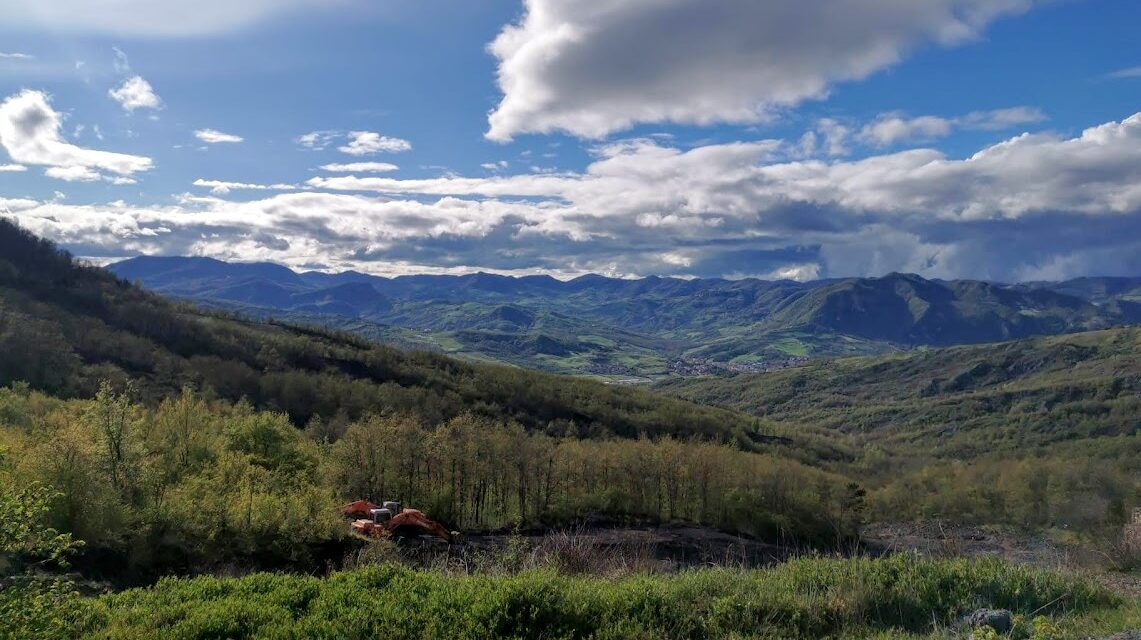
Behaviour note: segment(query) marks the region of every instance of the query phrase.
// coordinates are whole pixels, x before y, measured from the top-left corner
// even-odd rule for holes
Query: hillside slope
[[[975,281],[937,281],[906,274],[803,283],[786,281],[650,278],[626,280],[589,275],[564,282],[545,276],[515,278],[483,273],[460,276],[406,276],[389,279],[352,272],[340,274],[296,273],[278,265],[226,263],[206,258],[139,257],[110,266],[110,270],[157,292],[256,317],[303,321],[478,360],[491,360],[551,371],[621,378],[658,378],[695,369],[765,369],[783,365],[789,358],[875,354],[924,345],[938,346],[988,342],[1097,329],[1141,321],[1141,305],[1134,297],[1141,282],[1124,278],[1100,278],[1064,283],[1035,283],[1013,286]]]
[[[1141,327],[1132,327],[995,344],[957,347],[878,357],[865,357],[822,362],[771,373],[673,381],[658,385],[656,389],[685,398],[751,413],[791,433],[805,424],[850,436],[852,446],[867,453],[873,448],[905,465],[928,458],[965,459],[1003,452],[1025,456],[1048,450],[1057,454],[1075,443],[1107,442],[1109,449],[1121,444],[1136,449],[1141,435]]]
[[[565,378],[498,366],[471,365],[430,353],[408,353],[345,334],[243,320],[223,314],[205,313],[143,291],[104,270],[77,265],[68,254],[0,219],[0,386],[19,380],[55,394],[91,396],[104,378],[122,385],[133,379],[144,399],[159,400],[190,384],[231,400],[247,399],[256,406],[286,411],[299,427],[320,415],[326,422],[341,423],[372,412],[413,414],[434,423],[465,411],[517,420],[529,428],[588,436],[677,435],[736,441],[748,448],[767,440],[757,432],[754,420],[737,413],[666,398],[643,389],[613,387],[582,379]],[[289,281],[292,271],[269,268],[269,276]]]

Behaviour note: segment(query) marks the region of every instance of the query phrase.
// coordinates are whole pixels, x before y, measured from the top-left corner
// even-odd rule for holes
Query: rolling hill
[[[546,276],[516,278],[483,273],[460,276],[407,276],[388,279],[357,273],[296,273],[278,265],[226,263],[206,258],[138,257],[109,266],[110,271],[156,292],[253,317],[317,324],[413,348],[422,348],[479,361],[496,361],[555,372],[592,375],[612,379],[657,379],[689,371],[764,370],[798,363],[801,358],[878,354],[918,347],[982,343],[1100,329],[1141,321],[1141,278],[1089,278],[1067,282],[1008,285],[976,281],[938,281],[907,274],[802,283],[788,281],[648,279],[626,280],[589,275],[563,282]]]
[[[428,352],[407,352],[340,332],[240,319],[221,312],[205,312],[140,289],[102,269],[80,265],[65,252],[0,219],[0,386],[21,380],[55,395],[92,396],[103,379],[122,387],[131,380],[142,398],[156,403],[189,384],[229,400],[246,399],[257,407],[284,411],[300,427],[319,417],[334,427],[369,413],[409,413],[434,423],[465,412],[518,421],[529,429],[561,434],[628,437],[670,435],[738,442],[744,448],[761,448],[774,441],[758,432],[755,420],[738,413],[667,398],[643,389],[610,386],[579,378],[567,378],[509,367],[471,364]],[[304,306],[384,305],[384,296],[346,275],[318,291],[300,287],[301,277],[285,269],[265,265],[254,268],[255,278],[229,278],[230,265],[193,260],[195,274],[220,285],[209,290],[262,300],[286,297]],[[489,316],[488,321],[506,327],[526,319],[527,314],[505,307]],[[553,352],[561,346],[538,341],[528,348]]]
[[[874,458],[877,471],[896,471],[929,459],[962,460],[994,455],[1019,457],[1061,452],[1077,444],[1103,443],[1107,455],[1118,456],[1128,451],[1136,463],[1141,454],[1141,326],[989,344],[916,351],[885,356],[841,359],[768,373],[676,380],[659,384],[658,390],[691,400],[751,413],[782,433],[794,433],[807,426],[847,437],[850,447]]]

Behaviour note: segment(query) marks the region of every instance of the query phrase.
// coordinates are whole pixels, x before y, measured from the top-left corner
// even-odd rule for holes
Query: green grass
[[[265,574],[239,578],[164,579],[153,587],[94,599],[80,637],[113,639],[272,638],[765,638],[882,637],[927,633],[953,623],[962,611],[981,606],[1006,607],[1020,614],[1049,615],[1063,621],[1073,616],[1100,616],[1104,626],[1129,623],[1137,614],[1105,590],[1081,578],[1006,564],[999,561],[925,560],[903,555],[885,559],[803,559],[760,571],[710,569],[671,575],[636,575],[617,579],[560,575],[546,570],[510,575],[449,575],[386,564],[320,578]]]
[[[790,355],[797,356],[807,356],[809,352],[807,345],[794,337],[789,337],[779,340],[773,344],[773,348]]]

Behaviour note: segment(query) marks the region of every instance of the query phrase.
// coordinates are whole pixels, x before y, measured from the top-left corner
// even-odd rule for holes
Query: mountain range
[[[432,350],[478,361],[496,361],[561,373],[584,374],[619,380],[657,379],[677,374],[779,369],[811,357],[876,354],[921,347],[981,343],[1099,329],[1141,322],[1141,278],[1083,278],[1069,281],[1010,284],[967,280],[943,281],[896,273],[881,277],[822,280],[813,282],[668,278],[618,279],[589,274],[566,282],[547,276],[512,277],[485,273],[465,275],[417,275],[388,278],[358,273],[298,272],[270,263],[230,263],[199,257],[137,257],[108,266],[109,271],[159,293],[260,319],[271,318],[344,330],[404,347]]]

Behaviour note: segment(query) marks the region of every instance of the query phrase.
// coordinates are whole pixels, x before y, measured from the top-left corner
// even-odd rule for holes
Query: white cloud
[[[501,160],[496,162],[489,162],[480,164],[480,167],[489,171],[496,171],[496,172],[504,170],[510,165],[506,160]]]
[[[324,171],[336,173],[383,173],[396,171],[400,168],[395,164],[380,162],[358,162],[356,163],[335,163],[322,165],[320,169]]]
[[[601,157],[582,174],[527,175],[481,178],[451,177],[405,180],[385,178],[313,177],[307,184],[316,188],[402,194],[546,198],[550,207],[568,207],[561,220],[551,209],[543,228],[576,229],[579,236],[595,233],[585,219],[633,216],[643,225],[701,226],[726,217],[751,219],[796,202],[837,210],[836,216],[895,215],[954,221],[1014,218],[1037,212],[1063,211],[1093,215],[1127,214],[1141,209],[1141,113],[1124,120],[1089,129],[1077,138],[1064,139],[1051,134],[1024,134],[987,148],[964,160],[953,160],[932,149],[911,150],[847,162],[792,162],[765,164],[785,144],[774,141],[705,146],[683,151],[646,140],[621,142],[598,149]]]
[[[79,176],[88,174],[80,169],[86,169],[90,172],[103,171],[125,176],[149,170],[152,166],[152,160],[146,157],[88,149],[70,143],[64,140],[61,133],[61,116],[51,108],[47,95],[38,91],[26,90],[9,97],[0,104],[0,143],[16,163],[34,165],[46,165],[54,169],[56,175]]]
[[[21,60],[26,61],[36,59],[33,55],[17,52],[0,52],[0,60]]]
[[[115,0],[100,2],[88,0],[36,0],[4,3],[5,24],[23,29],[40,28],[53,32],[64,31],[111,34],[116,36],[131,35],[149,38],[205,36],[239,30],[282,15],[309,10],[329,10],[346,4],[345,0],[243,0],[239,2],[219,0]]]
[[[952,118],[930,115],[910,117],[898,112],[882,114],[860,130],[858,137],[862,142],[881,147],[889,146],[904,142],[925,142],[948,136],[956,129],[995,131],[1006,129],[1023,124],[1041,123],[1049,118],[1038,108],[1021,106],[987,111],[976,111],[960,117]]]
[[[238,143],[243,142],[243,138],[239,136],[225,133],[212,129],[199,129],[194,132],[195,137],[204,142],[209,144],[228,143]]]
[[[328,130],[310,132],[299,136],[295,141],[302,147],[313,150],[324,150],[338,138],[342,135],[341,132]]]
[[[23,165],[17,164],[0,164],[0,173],[9,172],[24,172],[28,169]]]
[[[842,156],[850,153],[847,145],[851,132],[850,128],[831,118],[823,118],[818,121],[816,130],[823,138],[823,149],[829,156]]]
[[[197,179],[193,183],[194,186],[210,188],[211,192],[215,194],[223,195],[235,190],[293,190],[297,188],[295,185],[287,184],[259,184],[212,180]]]
[[[955,120],[957,125],[965,129],[992,130],[1000,130],[1024,124],[1032,124],[1047,121],[1048,117],[1042,110],[1032,107],[1022,106],[988,111],[976,111]]]
[[[1107,78],[1114,79],[1141,78],[1141,66],[1134,66],[1136,67],[1124,68],[1107,74]]]
[[[104,176],[89,167],[76,165],[78,166],[54,167],[50,167],[43,173],[48,177],[70,182],[90,182],[99,180]]]
[[[792,280],[800,282],[806,282],[819,279],[821,272],[821,268],[819,264],[811,263],[805,264],[795,264],[782,267],[774,270],[762,276],[763,279],[774,280]]]
[[[943,137],[949,135],[953,128],[953,123],[947,119],[935,116],[922,116],[914,118],[907,118],[897,114],[886,114],[861,129],[859,136],[862,141],[879,146],[888,146],[904,141],[925,141]]]
[[[385,136],[375,132],[365,131],[352,131],[348,133],[349,144],[337,148],[344,153],[356,156],[369,155],[381,152],[394,153],[408,151],[413,147],[407,140]]]
[[[503,99],[489,117],[488,138],[502,142],[522,133],[560,130],[595,139],[640,123],[670,122],[700,124],[757,122],[779,108],[826,96],[832,83],[860,79],[899,62],[913,49],[931,42],[950,47],[976,37],[995,18],[1028,10],[1033,0],[838,0],[807,2],[796,0],[723,0],[713,4],[699,0],[525,0],[525,13],[519,23],[505,27],[488,49],[499,61],[497,76]]]
[[[158,109],[162,107],[162,102],[150,84],[140,76],[134,76],[124,81],[119,87],[108,91],[108,95],[118,102],[126,111],[131,112],[139,108],[152,109]]]

